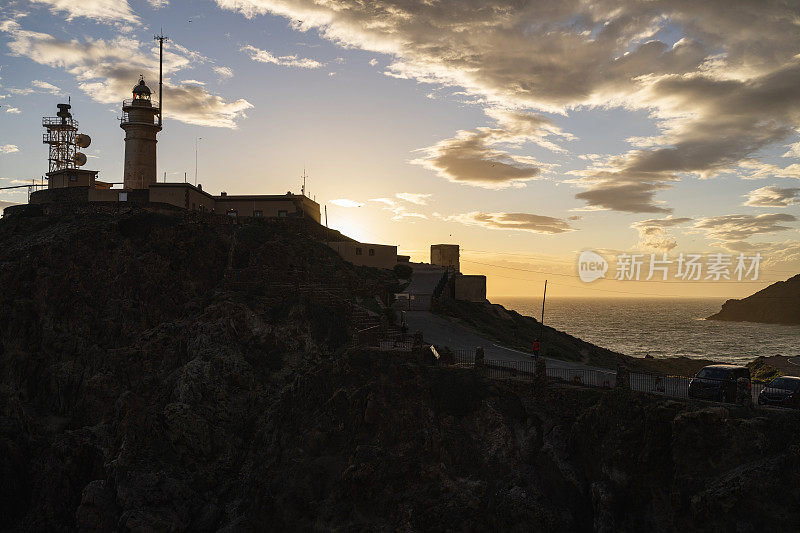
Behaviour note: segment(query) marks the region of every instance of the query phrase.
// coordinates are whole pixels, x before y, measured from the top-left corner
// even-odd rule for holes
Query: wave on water
[[[607,298],[548,298],[545,313],[545,324],[597,345],[631,356],[675,357],[682,356],[740,363],[748,362],[759,356],[800,356],[800,326],[704,320],[719,310],[724,300],[718,298],[678,299],[659,298],[647,299]],[[541,314],[541,300],[537,298],[501,297],[492,300],[522,314],[539,318]]]

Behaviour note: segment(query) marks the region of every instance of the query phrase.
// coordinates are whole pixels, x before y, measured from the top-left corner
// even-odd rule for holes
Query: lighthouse
[[[160,107],[151,98],[151,91],[147,86],[144,80],[142,76],[132,91],[132,99],[124,101],[122,109],[123,113],[120,126],[125,132],[124,189],[146,189],[157,180],[157,158],[156,154],[157,134],[162,130],[160,122],[155,120],[160,113]]]

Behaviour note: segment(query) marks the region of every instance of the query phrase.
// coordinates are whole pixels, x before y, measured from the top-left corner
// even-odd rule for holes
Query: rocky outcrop
[[[743,299],[731,299],[724,302],[721,311],[707,318],[710,320],[738,321],[782,324],[800,324],[800,274],[785,281],[777,282],[754,294]]]
[[[130,215],[135,218],[31,219],[0,223],[0,336],[0,516],[5,529],[25,531],[500,530],[567,531],[792,530],[800,527],[797,480],[800,476],[800,420],[797,414],[690,405],[627,393],[487,380],[472,370],[422,364],[402,357],[347,348],[348,317],[344,312],[298,292],[276,299],[262,286],[258,291],[226,289],[225,271],[231,260],[254,268],[285,260],[305,273],[306,281],[322,281],[335,267],[340,285],[374,291],[392,281],[383,274],[349,266],[304,237],[266,228],[218,228]]]

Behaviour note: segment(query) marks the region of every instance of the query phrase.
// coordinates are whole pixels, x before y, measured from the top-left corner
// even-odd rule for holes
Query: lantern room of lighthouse
[[[158,102],[154,102],[151,97],[151,91],[141,76],[139,81],[132,91],[132,99],[124,101],[122,109],[123,113],[120,126],[125,132],[125,153],[123,177],[125,189],[146,189],[157,181],[157,156],[156,151],[157,135],[162,129],[156,118],[160,113]]]

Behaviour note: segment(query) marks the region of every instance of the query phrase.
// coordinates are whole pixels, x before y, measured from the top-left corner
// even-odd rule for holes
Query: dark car
[[[769,405],[800,408],[800,377],[783,376],[774,379],[759,393],[758,402],[761,405]]]
[[[688,391],[689,397],[703,399],[726,402],[735,402],[736,396],[737,379],[742,378],[747,379],[747,386],[750,391],[750,372],[748,367],[732,365],[710,365],[701,369],[690,382]]]

